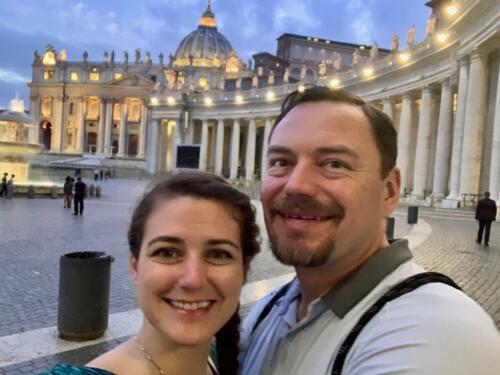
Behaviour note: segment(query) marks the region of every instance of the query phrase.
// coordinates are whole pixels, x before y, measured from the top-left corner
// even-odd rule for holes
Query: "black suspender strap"
[[[448,277],[442,274],[434,272],[425,272],[410,277],[397,284],[393,287],[380,298],[363,314],[342,344],[338,352],[334,362],[331,374],[334,375],[340,375],[348,353],[357,338],[362,330],[375,315],[383,308],[385,304],[403,295],[412,291],[425,284],[438,282],[446,284],[460,290],[462,289],[452,280]]]
[[[253,334],[259,325],[267,316],[275,304],[281,297],[285,295],[289,288],[292,282],[289,282],[281,287],[272,297],[264,307],[256,320],[252,330],[252,334]]]

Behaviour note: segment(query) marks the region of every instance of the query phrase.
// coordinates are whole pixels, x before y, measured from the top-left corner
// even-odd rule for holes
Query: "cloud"
[[[301,31],[305,29],[317,28],[322,25],[319,17],[314,16],[307,3],[300,0],[279,0],[276,5],[274,11],[274,28],[275,32],[282,32],[288,29],[297,29]]]
[[[22,75],[12,70],[5,69],[0,67],[0,81],[7,83],[13,84],[26,83],[30,81],[30,78],[22,76]]]
[[[258,32],[258,28],[259,24],[258,25],[257,7],[255,3],[248,2],[244,2],[242,8],[243,18],[243,22],[241,30],[245,38],[250,39],[256,36]]]
[[[373,0],[362,1],[360,0],[347,0],[344,4],[347,11],[351,14],[353,18],[349,25],[354,35],[354,41],[358,43],[371,44],[373,40],[374,26],[375,25],[373,12],[371,8],[373,5]]]

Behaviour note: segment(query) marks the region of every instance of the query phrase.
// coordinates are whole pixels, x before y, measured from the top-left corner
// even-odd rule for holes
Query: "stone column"
[[[480,178],[483,134],[487,112],[486,108],[487,90],[487,65],[486,56],[474,50],[470,58],[470,68],[464,129],[461,164],[460,181],[460,193],[470,193],[475,194],[479,193],[479,184]]]
[[[256,134],[256,123],[255,118],[251,118],[249,121],[247,135],[246,151],[245,164],[245,180],[253,180],[254,171],[255,163],[255,156]]]
[[[452,92],[449,79],[445,79],[442,83],[438,125],[436,154],[436,158],[434,171],[433,194],[436,198],[440,199],[444,197],[447,189],[447,185],[450,168],[452,129]]]
[[[126,132],[126,101],[123,99],[120,103],[120,117],[119,138],[118,151],[117,156],[120,157],[124,157],[125,155]]]
[[[108,157],[112,155],[112,151],[111,140],[112,135],[113,113],[113,100],[109,98],[106,102],[105,128],[104,137],[104,152]]]
[[[413,99],[410,94],[403,94],[398,140],[398,153],[397,164],[401,172],[401,191],[405,188],[409,188],[408,177],[410,165],[411,136],[412,118],[412,111],[413,107],[412,103]]]
[[[427,179],[429,159],[430,149],[430,139],[432,128],[432,96],[429,87],[425,87],[422,91],[418,129],[416,153],[415,156],[414,184],[413,192],[412,194],[419,197],[423,197],[427,184]]]
[[[272,118],[266,116],[265,120],[265,124],[263,140],[262,156],[261,169],[261,180],[263,177],[267,169],[267,159],[268,143],[269,135],[271,130],[272,124]]]
[[[85,98],[78,98],[78,115],[77,119],[78,123],[78,144],[77,148],[78,152],[84,154],[88,152],[88,150],[85,150],[85,142],[86,128],[85,124],[86,120],[85,108],[86,104]]]
[[[389,98],[383,100],[383,112],[393,120],[394,120],[394,105],[393,101]]]
[[[208,120],[203,118],[202,123],[201,141],[200,154],[200,161],[199,168],[202,172],[207,170],[207,162],[208,140]]]
[[[173,123],[173,130],[171,133],[171,139],[169,139],[168,145],[167,152],[170,152],[171,156],[171,171],[174,171],[176,169],[177,161],[177,145],[181,144],[181,131],[180,127],[183,126],[178,118],[170,121]]]
[[[223,159],[224,143],[224,123],[222,119],[217,119],[216,133],[215,154],[215,173],[221,176],[222,172]]]
[[[194,132],[195,124],[194,119],[190,119],[189,121],[189,125],[187,130],[186,139],[186,144],[193,144],[194,140]]]
[[[106,111],[105,104],[106,106],[105,100],[104,98],[100,98],[100,110],[98,128],[97,144],[97,148],[96,152],[99,154],[103,154],[104,150],[105,120],[105,115]]]
[[[500,135],[500,68],[497,80],[497,87],[495,109],[494,117],[492,149],[490,169],[490,174],[489,189],[491,196],[491,198],[497,201],[497,205],[500,205]]]
[[[234,119],[232,130],[231,139],[231,144],[230,167],[230,179],[236,179],[238,176],[239,149],[240,135],[240,119]]]
[[[463,140],[463,136],[467,98],[468,84],[468,62],[465,58],[460,61],[457,104],[453,134],[452,152],[449,188],[450,186],[450,192],[447,198],[452,206],[456,207],[460,198],[460,174]]]
[[[141,116],[139,130],[139,146],[138,151],[137,158],[144,158],[145,156],[146,144],[146,128],[148,112],[148,109],[145,101],[143,101],[141,107]]]
[[[30,142],[33,143],[39,143],[40,115],[40,99],[39,95],[30,95],[30,113],[35,120],[36,124],[33,132],[30,132]]]
[[[57,96],[53,99],[55,99],[54,108],[52,116],[52,124],[51,152],[61,152],[63,129],[62,119],[63,115],[63,96]]]
[[[148,128],[149,134],[149,139],[151,140],[148,146],[148,149],[146,161],[146,165],[148,172],[153,174],[157,173],[158,169],[158,155],[159,129],[161,120],[156,120],[150,119]]]

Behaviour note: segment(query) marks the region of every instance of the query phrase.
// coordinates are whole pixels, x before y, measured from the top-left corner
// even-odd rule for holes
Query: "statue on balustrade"
[[[163,66],[164,62],[164,54],[162,53],[160,53],[158,57],[159,57],[159,65],[162,66]]]
[[[108,63],[109,61],[109,54],[107,50],[104,53],[103,57],[103,61],[104,63]]]
[[[38,53],[36,49],[33,53],[33,64],[34,64],[38,63],[40,59],[40,55]]]
[[[110,56],[110,63],[113,64],[115,63],[115,54],[114,50],[112,50]]]
[[[340,71],[342,66],[342,57],[339,53],[335,51],[334,53],[334,57],[333,64],[334,68],[336,71]]]
[[[88,54],[87,50],[84,50],[83,55],[83,62],[86,63],[88,62]]]
[[[432,35],[435,31],[436,30],[437,18],[436,14],[432,11],[427,21],[426,26],[426,37],[428,37]]]
[[[414,44],[414,40],[416,32],[416,26],[414,25],[412,25],[409,30],[407,36],[407,43],[408,47],[412,47]]]
[[[151,65],[152,64],[152,60],[151,53],[147,51],[145,54],[145,61],[147,65]]]
[[[139,48],[138,47],[135,51],[135,64],[139,64],[140,63],[141,53]]]
[[[360,53],[358,48],[355,48],[352,54],[352,62],[351,66],[354,66],[360,63]]]
[[[370,59],[371,61],[375,61],[378,57],[379,52],[379,48],[377,42],[376,43],[375,41],[370,50]]]
[[[128,51],[124,51],[124,64],[127,65],[128,63],[129,58]]]
[[[395,33],[394,32],[392,39],[391,52],[395,53],[398,52],[399,46],[399,36]]]

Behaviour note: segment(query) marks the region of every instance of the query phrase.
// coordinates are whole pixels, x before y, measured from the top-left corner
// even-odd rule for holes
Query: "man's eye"
[[[275,160],[270,160],[270,167],[282,168],[283,167],[287,166],[289,163],[284,159],[273,159]]]
[[[345,162],[338,160],[332,160],[325,163],[325,166],[331,169],[349,169],[349,166]]]

